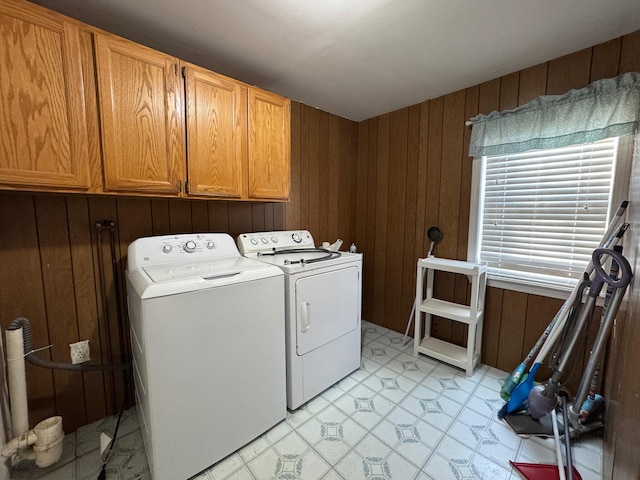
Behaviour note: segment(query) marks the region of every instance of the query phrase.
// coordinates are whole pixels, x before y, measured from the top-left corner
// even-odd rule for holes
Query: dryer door
[[[360,302],[360,287],[359,270],[356,265],[345,268],[296,279],[296,321],[297,355],[303,355],[357,328]]]

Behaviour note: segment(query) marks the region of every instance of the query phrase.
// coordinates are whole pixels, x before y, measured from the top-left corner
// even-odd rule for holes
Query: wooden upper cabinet
[[[288,199],[290,186],[290,100],[256,88],[249,87],[249,102],[248,114],[249,130],[248,159],[248,194],[250,198],[275,199]]]
[[[103,153],[103,167],[105,190],[157,194],[181,194],[184,175],[185,156],[183,123],[181,110],[182,102],[182,80],[178,70],[178,59],[127,40],[106,34],[95,34],[97,77]]]
[[[188,189],[186,193],[190,196],[205,196],[235,198],[241,198],[245,192],[243,188],[244,162],[246,155],[246,97],[247,93],[246,88],[238,82],[194,65],[184,63],[182,68],[185,80],[187,150],[188,154],[187,167]]]
[[[22,2],[0,2],[0,71],[3,75],[0,84],[0,184],[7,188],[33,187],[37,189],[88,189],[89,183],[86,123],[78,27],[58,15]]]

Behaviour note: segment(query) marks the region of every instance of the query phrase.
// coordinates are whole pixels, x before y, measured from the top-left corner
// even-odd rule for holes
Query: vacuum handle
[[[589,296],[596,298],[605,282],[614,289],[626,288],[631,281],[632,275],[631,267],[626,258],[620,253],[612,249],[598,248],[592,253],[592,261],[596,274],[594,279],[590,287]],[[604,270],[601,259],[605,255],[609,255],[619,265],[619,274],[614,278]]]

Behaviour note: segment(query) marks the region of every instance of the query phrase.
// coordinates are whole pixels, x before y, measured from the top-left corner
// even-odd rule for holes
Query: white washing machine
[[[260,435],[286,417],[284,290],[283,271],[276,267],[241,256],[232,237],[226,234],[213,233],[148,237],[136,240],[128,248],[127,286],[137,410],[149,465],[154,480],[187,480]]]
[[[285,273],[287,380],[287,407],[294,410],[360,367],[361,357],[361,285],[362,255],[356,253],[336,252],[315,248],[314,240],[308,231],[278,231],[242,234],[237,239],[240,252],[247,257],[278,267]]]

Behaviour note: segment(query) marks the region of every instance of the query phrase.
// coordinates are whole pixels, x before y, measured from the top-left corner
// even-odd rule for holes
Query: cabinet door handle
[[[311,325],[310,316],[310,304],[307,302],[303,302],[301,305],[301,331],[304,333],[308,331]]]

